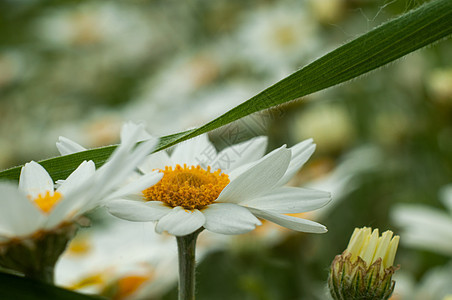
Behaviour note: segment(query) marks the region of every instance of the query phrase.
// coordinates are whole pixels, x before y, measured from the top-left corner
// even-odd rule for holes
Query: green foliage
[[[93,297],[84,295],[46,284],[35,281],[12,275],[3,273],[0,273],[0,299],[17,299],[26,300],[49,299],[83,300],[88,300],[103,299],[99,297]]]

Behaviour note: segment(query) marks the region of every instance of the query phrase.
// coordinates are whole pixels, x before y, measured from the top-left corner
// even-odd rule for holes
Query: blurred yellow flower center
[[[95,274],[84,278],[78,282],[68,287],[68,288],[72,290],[76,290],[93,286],[100,285],[104,285],[106,280],[105,277],[105,273],[98,273],[100,274]]]
[[[69,244],[66,250],[66,253],[70,255],[77,256],[81,256],[85,255],[90,252],[91,249],[92,251],[92,247],[89,240],[86,238],[79,238],[79,236],[76,237],[78,238],[73,239]]]
[[[125,299],[130,296],[134,293],[140,288],[142,284],[151,279],[152,279],[152,275],[150,274],[148,275],[132,275],[124,277],[120,279],[119,280],[117,284],[118,289],[114,299]]]
[[[176,165],[173,171],[172,167],[165,167],[165,170],[159,170],[165,174],[160,182],[142,192],[147,201],[161,201],[172,207],[180,206],[186,209],[200,209],[214,202],[224,188],[230,181],[228,175],[223,173],[219,170],[212,172],[210,167],[205,170],[199,166],[187,166],[185,163],[184,166]]]
[[[43,212],[48,213],[51,211],[55,204],[61,200],[62,196],[62,194],[56,191],[51,196],[49,190],[48,192],[47,190],[45,195],[39,194],[38,197],[34,199],[34,201]]]

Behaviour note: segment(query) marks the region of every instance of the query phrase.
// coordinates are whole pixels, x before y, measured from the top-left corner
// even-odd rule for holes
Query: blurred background
[[[1,0],[0,5],[0,168],[4,169],[32,160],[40,160],[57,155],[55,143],[59,135],[65,136],[89,148],[117,143],[122,122],[129,120],[145,122],[150,133],[161,136],[204,124],[329,51],[388,20],[423,3],[415,0],[254,0],[181,1]],[[211,133],[210,138],[218,148],[259,135],[269,136],[269,150],[284,144],[292,145],[311,136],[317,144],[316,153],[290,184],[332,191],[334,201],[327,207],[304,216],[327,225],[329,232],[323,235],[293,233],[268,224],[249,234],[233,237],[221,237],[203,233],[200,239],[197,299],[327,299],[325,285],[330,262],[345,249],[354,228],[365,226],[393,231],[402,237],[396,261],[400,266],[394,299],[442,299],[451,294],[452,220],[452,191],[446,187],[452,180],[452,43],[447,39],[358,79],[273,109],[255,114]],[[81,231],[63,259],[57,272],[59,285],[103,294],[115,299],[143,299],[149,295],[156,299],[175,299],[177,292],[175,277],[175,245],[169,237],[153,235],[153,225],[126,225],[97,211],[93,216],[93,227]],[[423,236],[411,231],[413,223],[428,233]],[[116,251],[92,250],[103,244]],[[240,132],[240,138],[231,137],[231,132]],[[429,217],[422,211],[434,211],[433,217]],[[89,261],[83,268],[77,259]],[[419,215],[410,212],[414,207]]]

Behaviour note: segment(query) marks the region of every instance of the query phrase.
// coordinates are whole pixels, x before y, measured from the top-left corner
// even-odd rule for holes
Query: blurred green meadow
[[[331,50],[404,12],[421,5],[423,1],[403,0],[385,1],[363,0],[215,1],[193,0],[185,2],[153,0],[105,1],[1,0],[0,5],[0,168],[4,169],[33,160],[40,160],[58,155],[55,143],[59,136],[66,136],[89,148],[118,143],[120,124],[128,120],[145,122],[150,133],[161,136],[204,124]],[[452,293],[451,287],[430,278],[432,270],[451,269],[452,237],[444,251],[435,251],[435,247],[414,247],[404,241],[404,230],[395,217],[394,209],[397,204],[420,204],[449,213],[440,200],[443,188],[452,182],[452,42],[445,40],[411,54],[391,64],[352,81],[247,117],[210,133],[210,138],[218,148],[261,135],[269,136],[269,151],[283,144],[290,146],[311,137],[318,147],[313,156],[290,184],[321,189],[332,192],[333,200],[326,208],[305,215],[327,226],[330,231],[321,235],[290,232],[266,224],[255,232],[218,241],[207,235],[197,271],[197,299],[327,299],[326,281],[331,260],[345,249],[354,228],[365,226],[394,231],[402,239],[395,262],[401,266],[393,299],[442,299]],[[161,274],[160,270],[143,281],[133,281],[130,294],[110,291],[120,278],[100,284],[96,292],[122,299],[153,281]],[[170,278],[166,288],[155,293],[152,299],[175,299],[177,294],[176,280]],[[92,228],[104,228],[108,225],[99,211],[94,217]],[[122,245],[125,257],[130,250],[127,245]],[[74,288],[76,283],[59,283]]]

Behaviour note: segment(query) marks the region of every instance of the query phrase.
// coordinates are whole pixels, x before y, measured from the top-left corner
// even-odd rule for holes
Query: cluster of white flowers
[[[330,193],[322,191],[284,186],[306,162],[315,150],[315,144],[309,139],[289,148],[283,146],[265,155],[267,144],[267,137],[258,137],[228,147],[218,152],[205,134],[180,144],[172,149],[171,155],[164,151],[153,153],[158,141],[145,131],[143,124],[126,123],[121,129],[121,142],[104,165],[96,170],[94,161],[85,161],[64,180],[59,180],[55,183],[43,166],[32,161],[22,168],[18,187],[11,183],[0,183],[2,209],[0,213],[0,246],[7,257],[18,241],[32,243],[39,238],[54,234],[58,235],[61,228],[79,221],[84,214],[100,206],[106,206],[111,214],[129,221],[147,222],[143,226],[155,225],[155,232],[181,236],[188,235],[202,228],[215,233],[234,235],[251,231],[265,219],[292,230],[305,232],[326,233],[326,227],[318,223],[286,214],[307,212],[325,206],[331,199]],[[165,239],[153,237],[148,241],[156,244],[152,247],[145,243],[134,250],[142,252],[120,263],[112,263],[113,251],[98,249],[112,243],[102,238],[103,234],[96,234],[95,242],[88,242],[83,234],[72,242],[57,269],[58,282],[66,286],[83,290],[108,293],[108,286],[115,282],[127,282],[135,287],[129,291],[136,292],[143,282],[149,282],[141,292],[151,294],[157,292],[156,281],[160,287],[171,285],[175,278],[158,270],[167,269],[174,261],[174,255],[168,255]],[[84,147],[61,136],[56,146],[62,155],[85,151]],[[115,238],[134,237],[130,233],[131,228],[125,226]],[[79,258],[88,258],[84,264],[73,253],[82,253]],[[108,277],[100,274],[107,269],[113,270]],[[143,261],[148,261],[149,268],[143,270]],[[168,279],[161,281],[155,279],[156,272],[160,277]],[[147,246],[152,252],[147,254],[144,250]],[[2,266],[13,269],[12,265],[6,264]],[[107,259],[97,260],[101,254]],[[80,272],[73,272],[75,264]],[[74,236],[69,235],[66,242]],[[134,265],[139,267],[132,271]]]

